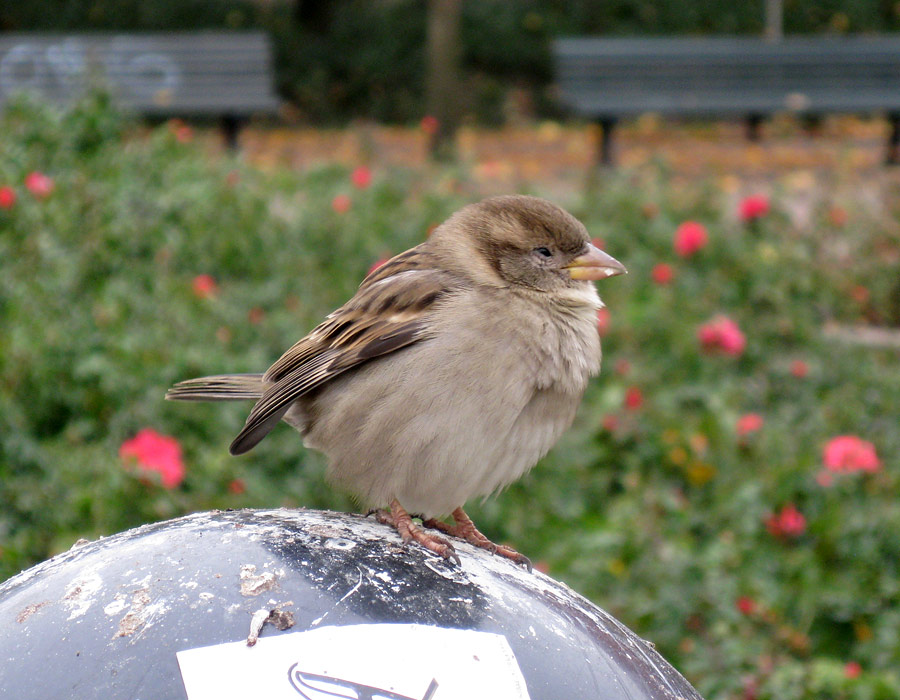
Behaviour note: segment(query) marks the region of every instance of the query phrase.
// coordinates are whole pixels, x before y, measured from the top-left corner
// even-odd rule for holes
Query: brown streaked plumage
[[[257,400],[244,427],[231,444],[233,455],[251,450],[281,419],[300,430],[306,444],[329,456],[329,477],[357,495],[367,506],[391,508],[379,516],[396,527],[405,540],[413,539],[445,557],[456,557],[451,542],[414,524],[407,512],[421,514],[430,525],[525,564],[528,560],[508,548],[497,548],[480,534],[461,509],[468,498],[492,494],[532,467],[571,423],[589,377],[599,372],[600,350],[595,311],[602,305],[590,281],[624,273],[624,266],[591,245],[585,228],[567,212],[542,199],[520,196],[494,197],[462,209],[437,228],[426,242],[391,259],[368,276],[352,298],[286,352],[264,374],[209,377],[180,382],[167,393],[169,400]],[[435,519],[452,514],[453,526]]]

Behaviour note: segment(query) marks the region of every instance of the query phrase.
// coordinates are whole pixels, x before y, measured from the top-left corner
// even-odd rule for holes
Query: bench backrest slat
[[[50,34],[14,33],[0,35],[0,105],[18,91],[33,91],[52,101],[66,102],[80,95],[94,82],[107,86],[119,106],[146,114],[223,115],[245,116],[257,112],[273,112],[280,102],[273,90],[272,50],[269,38],[263,32],[171,32],[131,34],[120,33]]]
[[[563,101],[585,116],[621,116],[656,110],[671,114],[745,114],[749,112],[769,113],[783,110],[806,111],[861,111],[879,109],[900,109],[900,39],[887,37],[791,38],[776,42],[740,37],[660,38],[624,39],[575,38],[558,40],[553,44],[557,79]]]

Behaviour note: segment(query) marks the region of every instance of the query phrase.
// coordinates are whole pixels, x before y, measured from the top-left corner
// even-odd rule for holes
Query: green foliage
[[[497,498],[471,505],[470,512],[490,537],[512,543],[648,638],[710,698],[892,698],[900,694],[900,501],[898,497],[900,386],[897,349],[847,344],[822,333],[827,322],[884,321],[896,285],[897,219],[850,210],[848,225],[832,222],[824,211],[814,235],[796,229],[785,212],[789,194],[775,196],[772,212],[749,224],[739,223],[712,182],[686,183],[659,169],[611,175],[569,207],[631,272],[600,285],[611,314],[603,375],[592,384],[574,428],[534,471]],[[373,260],[420,242],[430,226],[476,196],[464,173],[439,167],[376,173],[372,186],[355,189],[345,168],[327,167],[303,174],[278,169],[262,172],[231,156],[210,157],[199,144],[180,142],[178,125],[137,133],[97,97],[64,113],[24,101],[11,106],[0,122],[0,187],[12,186],[18,198],[0,218],[0,579],[74,543],[145,522],[210,508],[296,506],[354,509],[353,501],[324,484],[322,458],[303,449],[295,432],[282,426],[246,457],[231,458],[226,446],[243,422],[247,407],[239,404],[171,404],[161,398],[176,380],[212,373],[261,370],[352,292]],[[184,451],[187,478],[171,491],[118,456],[121,444],[145,426],[178,439]],[[875,444],[883,466],[874,473],[834,474],[831,486],[822,485],[824,444],[839,434],[855,434]],[[703,353],[696,328],[719,313],[734,319],[748,339],[740,356]],[[673,231],[688,218],[705,224],[711,242],[688,259],[673,253]],[[772,535],[765,522],[787,504],[794,504],[806,522],[794,535]],[[53,178],[50,194],[33,194],[23,183],[33,170]],[[749,411],[763,416],[763,428],[741,437],[735,421]],[[668,286],[653,283],[653,266],[670,263],[675,277]],[[215,294],[196,293],[192,281],[203,273],[216,279]],[[336,195],[349,196],[348,211],[332,206]],[[809,368],[805,378],[791,373],[798,359]]]

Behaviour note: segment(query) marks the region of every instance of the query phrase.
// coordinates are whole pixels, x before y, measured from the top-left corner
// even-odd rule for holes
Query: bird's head
[[[467,274],[479,283],[497,286],[523,288],[540,292],[557,293],[627,272],[622,264],[592,244],[585,227],[572,215],[548,201],[531,196],[510,195],[489,198],[460,210],[432,234],[436,244],[449,252],[457,268],[464,267]]]

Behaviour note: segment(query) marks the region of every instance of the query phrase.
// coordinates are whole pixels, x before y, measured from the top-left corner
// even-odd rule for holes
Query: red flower
[[[163,486],[168,489],[174,489],[184,480],[185,470],[180,444],[174,438],[160,434],[148,427],[138,432],[136,436],[122,444],[119,452],[120,458],[126,461],[134,461],[141,470],[147,472],[158,472]]]
[[[674,280],[674,271],[671,265],[664,263],[659,263],[652,268],[651,275],[654,282],[659,285],[668,285]]]
[[[746,347],[746,338],[734,321],[724,316],[717,316],[710,321],[700,326],[697,333],[698,340],[706,351],[719,351],[727,355],[740,356]]]
[[[14,206],[17,197],[14,189],[9,186],[2,186],[0,189],[0,209],[10,209]]]
[[[379,268],[390,260],[390,256],[383,256],[374,262],[370,267],[367,274],[370,274]]]
[[[764,421],[762,416],[756,413],[749,413],[741,416],[736,423],[736,431],[739,437],[745,437],[753,433],[758,431],[763,427]]]
[[[422,131],[430,136],[436,134],[439,129],[440,124],[438,119],[432,115],[425,115],[420,122],[420,127]]]
[[[627,387],[624,398],[624,407],[630,410],[637,410],[644,404],[644,398],[641,389],[635,386]]]
[[[850,293],[851,297],[859,304],[864,305],[870,300],[870,292],[868,288],[863,285],[855,285],[851,288]]]
[[[536,560],[534,564],[533,568],[538,571],[544,574],[549,574],[549,564],[544,560]]]
[[[611,318],[609,310],[604,307],[597,310],[597,322],[598,332],[601,337],[605,336],[609,332]]]
[[[193,131],[191,127],[182,120],[177,118],[175,119],[171,119],[168,124],[169,129],[179,143],[189,143],[193,138]]]
[[[245,493],[246,489],[246,485],[244,481],[240,478],[236,478],[229,482],[228,487],[229,492],[233,494],[238,495]]]
[[[744,615],[752,615],[756,610],[757,605],[755,600],[747,596],[742,596],[737,599],[736,604],[737,609]]]
[[[861,666],[857,661],[852,661],[845,664],[844,669],[844,674],[846,678],[851,679],[855,679],[861,674],[862,670]]]
[[[656,218],[659,214],[659,209],[658,205],[652,202],[645,202],[641,207],[641,212],[643,216],[647,219],[652,219]]]
[[[740,203],[738,213],[740,219],[744,222],[749,222],[761,218],[770,212],[770,203],[768,198],[764,195],[752,195],[744,198]]]
[[[52,178],[38,171],[34,171],[26,175],[24,182],[25,186],[35,197],[44,198],[50,195],[54,188],[54,182]]]
[[[214,278],[208,274],[197,275],[193,280],[192,285],[192,291],[198,298],[205,299],[210,298],[215,296],[218,290],[218,286]]]
[[[705,227],[698,222],[692,221],[686,221],[679,225],[675,232],[674,239],[674,248],[676,253],[682,257],[689,257],[706,246],[708,242],[708,235]]]
[[[830,471],[848,473],[861,471],[868,472],[877,472],[880,468],[881,464],[873,444],[853,435],[843,435],[831,439],[824,448],[823,461],[826,468]]]
[[[615,414],[605,414],[602,419],[601,424],[604,430],[610,432],[614,432],[618,428],[619,422],[619,417]]]
[[[265,316],[265,312],[263,308],[256,306],[257,307],[252,307],[248,313],[248,320],[251,325],[258,325],[264,320]]]
[[[625,358],[621,358],[616,362],[614,370],[618,374],[623,376],[628,374],[631,369],[631,365],[629,361]]]
[[[351,181],[354,186],[359,189],[365,189],[371,184],[372,180],[371,170],[365,166],[358,166],[353,171],[351,175]]]
[[[805,532],[806,524],[806,519],[791,502],[782,508],[780,512],[768,516],[765,521],[766,527],[770,534],[777,537],[783,537],[787,538],[800,536]]]
[[[848,212],[842,207],[835,205],[829,209],[828,216],[830,223],[837,228],[845,226],[849,218]]]
[[[809,371],[809,366],[805,361],[801,360],[796,360],[791,363],[790,371],[793,376],[797,378],[804,378],[808,375]]]
[[[350,208],[352,203],[350,197],[345,194],[338,194],[333,199],[331,203],[332,209],[339,214],[345,214]]]

